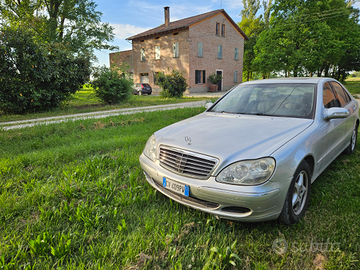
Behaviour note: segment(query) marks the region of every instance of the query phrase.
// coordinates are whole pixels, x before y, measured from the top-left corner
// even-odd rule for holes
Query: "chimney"
[[[164,7],[165,23],[165,27],[166,29],[169,25],[170,20],[169,11],[170,13],[169,9],[171,8],[167,7]]]

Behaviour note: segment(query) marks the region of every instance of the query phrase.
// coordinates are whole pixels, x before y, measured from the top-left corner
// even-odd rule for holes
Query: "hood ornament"
[[[189,146],[190,144],[191,146],[191,137],[187,136],[185,136],[185,140]]]

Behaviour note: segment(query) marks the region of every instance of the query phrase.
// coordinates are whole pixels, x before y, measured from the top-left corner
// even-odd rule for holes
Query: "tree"
[[[328,2],[321,2],[313,0],[308,1],[292,0],[279,0],[274,3],[268,30],[261,33],[258,41],[254,48],[256,56],[253,62],[254,66],[263,72],[268,72],[271,70],[278,72],[282,72],[287,76],[311,76],[316,73],[319,76],[332,76],[338,79],[344,79],[347,71],[359,69],[360,35],[360,27],[358,23],[359,12],[350,6],[344,0],[336,0]]]
[[[243,0],[244,8],[241,12],[242,19],[240,23],[238,23],[239,27],[245,32],[249,39],[244,45],[243,71],[243,78],[246,82],[253,78],[253,73],[257,71],[256,67],[252,64],[255,58],[255,54],[254,47],[258,40],[260,33],[265,30],[268,26],[270,11],[272,0],[267,1],[263,1],[264,12],[264,16],[260,15],[258,18],[256,15],[261,6],[260,0]]]
[[[38,42],[35,36],[34,30],[22,26],[18,27],[7,26],[0,28],[0,110],[7,113],[16,113],[21,114],[29,112],[35,112],[49,110],[57,107],[79,89],[80,85],[84,84],[89,78],[91,72],[90,67],[90,58],[85,55],[81,55],[75,56],[62,45],[58,43],[45,45]]]
[[[0,0],[0,13],[3,20],[4,24],[13,26],[24,25],[35,30],[37,38],[43,42],[57,42],[62,43],[71,51],[75,53],[80,53],[86,51],[91,53],[95,49],[115,49],[118,48],[107,43],[114,39],[113,28],[107,23],[101,23],[102,12],[96,11],[97,4],[91,0],[19,0],[15,1],[11,0]]]
[[[163,89],[160,93],[161,96],[167,98],[181,98],[186,90],[188,86],[186,80],[180,71],[176,70],[172,70],[171,74],[166,75],[161,72],[158,73],[157,78],[157,84]]]

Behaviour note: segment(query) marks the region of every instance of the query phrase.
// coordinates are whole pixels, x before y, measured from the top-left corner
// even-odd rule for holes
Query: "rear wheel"
[[[356,125],[354,131],[353,129],[352,133],[349,146],[346,148],[344,152],[349,155],[350,155],[355,152],[357,141],[358,125]]]
[[[279,219],[281,222],[289,225],[298,222],[302,216],[304,216],[309,201],[311,186],[311,174],[309,165],[306,161],[302,161],[296,171],[294,175],[288,191],[282,211],[279,217]]]

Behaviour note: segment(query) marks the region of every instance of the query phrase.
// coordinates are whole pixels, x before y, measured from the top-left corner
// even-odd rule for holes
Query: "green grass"
[[[172,123],[200,113],[204,108],[191,108],[120,116],[97,120],[84,120],[59,124],[44,125],[16,130],[0,131],[0,217],[1,221],[0,240],[0,266],[4,269],[223,269],[317,269],[359,269],[360,240],[360,220],[359,216],[360,194],[360,153],[358,149],[352,157],[342,155],[337,158],[312,186],[311,204],[305,216],[297,225],[286,226],[276,221],[260,223],[239,223],[216,219],[212,216],[176,203],[157,192],[147,183],[137,160],[149,136],[155,131]],[[276,254],[273,249],[275,239],[286,239],[289,247],[284,254]]]
[[[351,94],[360,94],[360,78],[348,78],[344,84],[345,86]]]
[[[137,96],[133,95],[130,99],[120,104],[114,105],[107,105],[103,103],[97,98],[95,96],[92,88],[84,88],[73,95],[68,103],[63,105],[59,109],[51,111],[39,113],[33,113],[22,115],[8,115],[0,113],[0,123],[9,121],[24,120],[46,117],[67,115],[71,114],[91,112],[125,108],[129,108],[147,106],[170,104],[177,103],[189,102],[210,99],[205,97],[184,97],[180,99],[165,99],[158,96],[151,95],[149,96]]]

